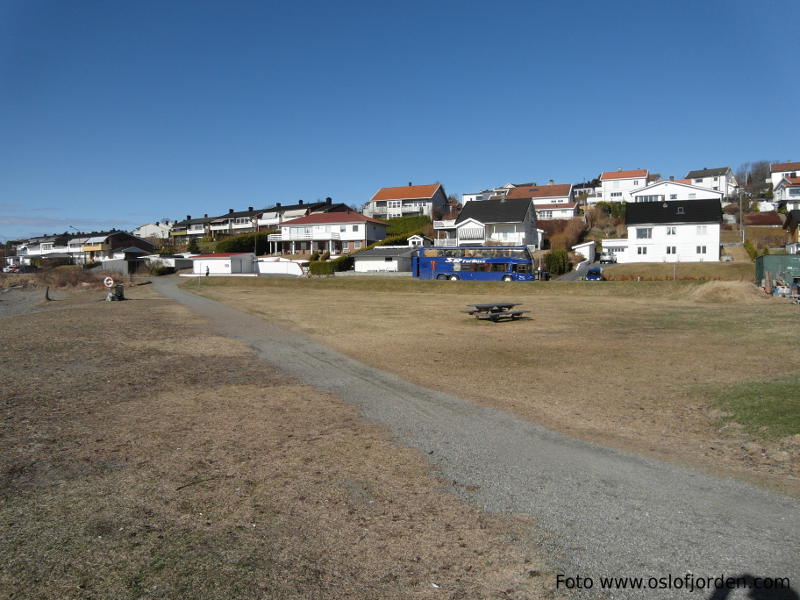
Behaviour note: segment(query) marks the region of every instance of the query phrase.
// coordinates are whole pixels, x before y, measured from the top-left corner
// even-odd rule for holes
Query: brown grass
[[[381,428],[364,422],[353,408],[271,369],[242,344],[207,333],[207,324],[143,286],[128,292],[134,300],[123,303],[98,302],[95,293],[73,296],[71,305],[50,304],[58,309],[1,321],[0,372],[3,381],[0,450],[1,589],[12,598],[367,598],[550,597],[551,580],[530,545],[532,523],[485,517],[444,491],[417,452],[393,444]]]
[[[678,280],[695,281],[709,280],[753,281],[755,272],[753,263],[738,263],[706,262],[704,263],[634,263],[611,265],[604,268],[604,275],[610,281],[633,281],[639,279],[647,281],[665,281],[672,280],[675,276]]]
[[[79,287],[102,287],[102,279],[107,273],[93,272],[88,271],[76,266],[60,266],[32,273],[12,274],[0,274],[0,289],[16,286],[29,287],[44,287],[48,286],[56,288]],[[111,274],[115,278],[120,277],[115,274]]]
[[[800,445],[795,438],[779,439],[756,456],[743,448],[752,439],[738,427],[725,425],[715,403],[719,391],[727,385],[786,377],[800,372],[800,358],[794,350],[800,329],[795,306],[761,296],[750,283],[732,282],[557,283],[520,285],[423,282],[381,279],[333,278],[329,281],[285,280],[210,281],[199,292],[288,327],[299,329],[358,359],[428,387],[449,391],[481,403],[495,406],[578,437],[800,493]],[[531,312],[531,320],[496,324],[476,320],[459,312],[467,303],[489,300],[522,302]]]

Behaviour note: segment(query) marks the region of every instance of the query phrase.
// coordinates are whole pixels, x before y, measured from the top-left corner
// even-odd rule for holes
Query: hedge
[[[226,252],[253,252],[255,243],[255,249],[257,254],[265,254],[268,250],[268,235],[276,232],[272,231],[267,232],[245,233],[231,236],[217,242],[215,246],[215,252],[223,253]]]

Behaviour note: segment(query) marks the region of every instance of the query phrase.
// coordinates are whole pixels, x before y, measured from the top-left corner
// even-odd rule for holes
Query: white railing
[[[483,240],[485,235],[485,228],[461,228],[458,233],[458,237],[462,240],[469,241]]]
[[[434,244],[437,246],[450,247],[458,247],[458,238],[440,238],[435,240]]]
[[[340,232],[318,232],[314,233],[292,232],[284,232],[286,233],[274,234],[268,234],[268,241],[318,241],[341,240]]]
[[[433,225],[434,229],[450,229],[455,227],[455,219],[447,220],[433,221]]]

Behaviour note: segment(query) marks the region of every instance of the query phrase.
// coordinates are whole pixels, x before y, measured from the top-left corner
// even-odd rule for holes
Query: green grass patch
[[[726,420],[741,423],[749,433],[762,438],[782,438],[800,433],[800,375],[766,382],[750,382],[731,387],[717,394],[715,402],[720,408],[730,413]]]
[[[672,280],[674,276],[679,280],[720,280],[753,281],[755,274],[753,263],[740,263],[704,262],[702,263],[633,263],[614,265],[610,265],[604,268],[604,274],[608,279],[621,281],[634,280],[638,277],[644,280]]]

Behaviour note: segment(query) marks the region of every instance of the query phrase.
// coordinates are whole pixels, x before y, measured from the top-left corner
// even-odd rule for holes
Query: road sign
[[[110,288],[114,286],[114,279],[110,277],[106,277],[103,281],[103,283],[106,288]]]

